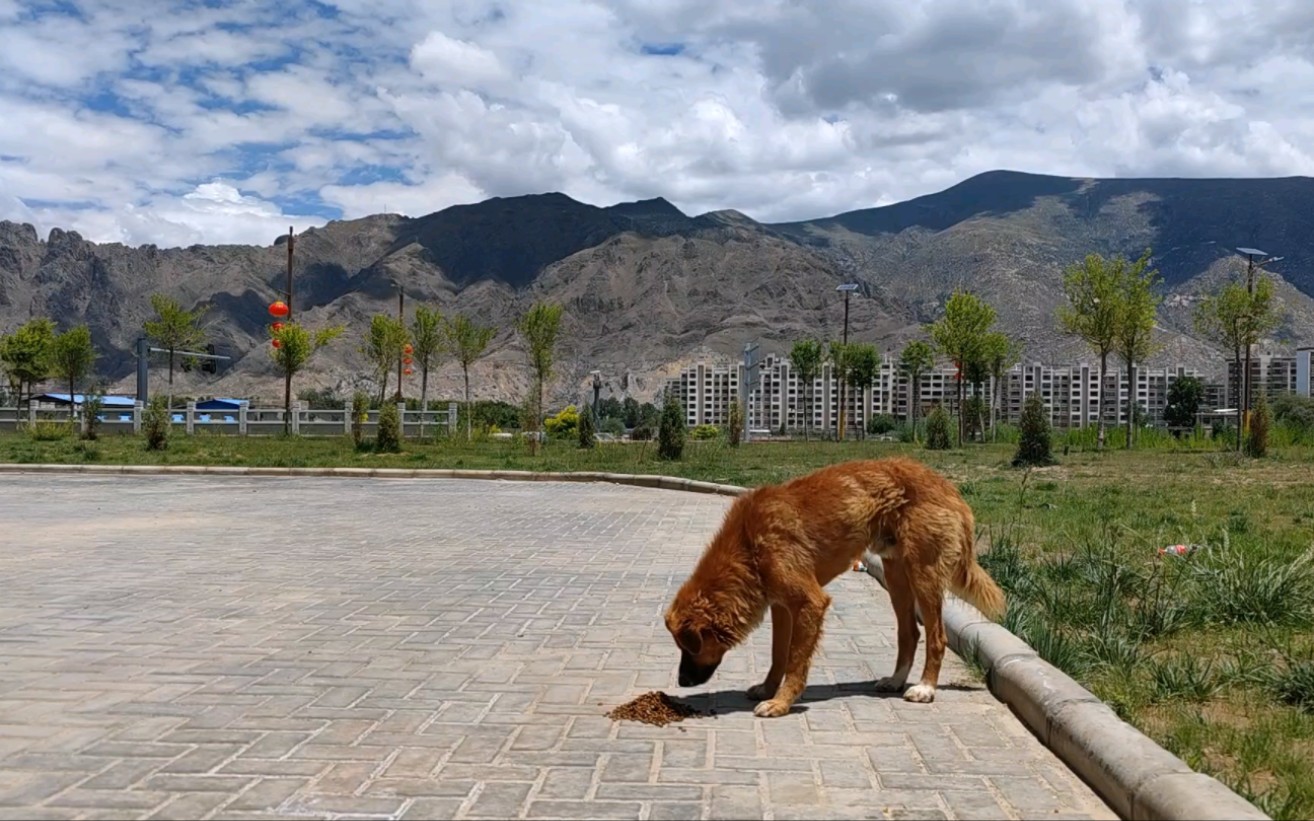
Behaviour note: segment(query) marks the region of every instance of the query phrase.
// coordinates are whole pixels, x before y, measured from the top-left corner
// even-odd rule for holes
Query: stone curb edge
[[[972,660],[986,672],[988,690],[1011,709],[1038,738],[1097,792],[1121,818],[1138,821],[1271,821],[1267,815],[1217,779],[1195,771],[1121,718],[1087,689],[1043,659],[1028,644],[950,593],[946,598],[943,616],[950,646],[961,657]],[[299,476],[366,478],[431,478],[535,481],[598,482],[730,496],[743,495],[749,488],[659,475],[442,469],[334,468],[298,468],[206,466],[8,464],[0,464],[0,473],[71,473],[91,475],[160,475]],[[868,564],[867,573],[885,586],[880,562]]]
[[[1198,772],[1118,716],[1094,694],[1040,656],[1027,643],[956,596],[947,593],[943,613],[949,645],[961,658],[973,661],[985,671],[988,689],[1017,715],[1033,734],[1096,791],[1121,818],[1136,821],[1257,821],[1270,817],[1217,779]],[[868,563],[866,571],[884,587],[883,567],[878,563]]]

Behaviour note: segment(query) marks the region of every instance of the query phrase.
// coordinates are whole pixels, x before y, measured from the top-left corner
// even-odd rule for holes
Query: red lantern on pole
[[[289,306],[284,302],[280,300],[272,303],[269,307],[269,313],[273,316],[281,318],[287,316],[289,312]]]
[[[404,347],[404,353],[408,356],[413,353],[413,346],[408,342]]]
[[[411,365],[413,362],[413,358],[409,356],[405,356],[402,362],[406,365]]]
[[[272,347],[276,348],[281,348],[281,341],[277,337],[271,340]]]
[[[409,375],[413,374],[413,369],[408,367],[409,368],[405,368],[404,373],[405,375]]]
[[[279,331],[281,331],[285,324],[279,321],[274,321],[271,326],[271,330],[276,333]]]

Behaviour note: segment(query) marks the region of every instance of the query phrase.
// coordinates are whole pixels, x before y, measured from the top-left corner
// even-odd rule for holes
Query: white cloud
[[[141,242],[267,242],[289,222],[271,202],[320,202],[305,224],[389,208],[415,215],[480,198],[557,190],[597,204],[663,195],[690,213],[733,207],[765,221],[807,218],[914,197],[995,167],[1073,175],[1314,175],[1314,7],[1304,0],[1139,0],[1093,4],[1079,0],[1017,0],[983,5],[965,0],[839,0],[826,4],[717,0],[498,2],[491,0],[334,0],[326,6],[152,4],[151,9],[103,0],[80,1],[81,15],[22,16],[12,0],[0,2],[0,208],[77,228],[93,238]],[[206,188],[218,177],[231,189]]]

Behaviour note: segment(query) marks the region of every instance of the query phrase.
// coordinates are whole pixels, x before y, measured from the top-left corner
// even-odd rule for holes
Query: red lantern
[[[278,321],[274,321],[271,326],[271,330],[276,333],[284,328],[284,323]]]
[[[271,340],[272,347],[276,348],[281,348],[281,342],[277,337]]]
[[[404,353],[408,355],[413,354],[413,346],[408,342],[404,347]]]
[[[404,373],[406,375],[410,375],[413,373],[413,369],[408,367],[409,368],[405,368]]]
[[[413,358],[409,356],[403,358],[403,363],[406,365],[411,365],[413,362]]]
[[[269,312],[272,316],[279,317],[286,317],[289,313],[289,306],[284,302],[280,300],[273,303],[269,306]]]

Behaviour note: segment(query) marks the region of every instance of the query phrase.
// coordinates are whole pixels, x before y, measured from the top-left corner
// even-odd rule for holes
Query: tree
[[[1115,349],[1127,366],[1127,448],[1131,449],[1134,435],[1135,364],[1144,362],[1155,352],[1156,346],[1152,337],[1161,298],[1154,290],[1161,280],[1157,270],[1148,268],[1150,253],[1149,249],[1125,271],[1119,284],[1118,305],[1118,321],[1115,334]]]
[[[998,422],[1002,409],[1005,375],[1021,358],[1022,348],[1019,342],[1000,332],[992,332],[986,335],[983,345],[983,361],[985,368],[992,380],[994,389],[990,401],[990,425],[993,441],[997,436]]]
[[[958,442],[961,447],[965,422],[963,410],[964,372],[981,361],[984,341],[996,318],[996,310],[975,295],[964,291],[955,290],[946,303],[944,316],[929,327],[929,333],[937,349],[954,363],[958,369],[956,398],[959,411]]]
[[[291,421],[291,385],[294,375],[303,369],[313,354],[330,343],[346,330],[341,326],[331,326],[312,333],[297,323],[287,322],[279,329],[273,332],[272,341],[277,343],[271,350],[271,356],[279,370],[284,374],[285,382],[284,433],[290,433]]]
[[[446,346],[443,318],[439,311],[420,306],[416,310],[411,329],[411,335],[413,347],[412,356],[421,371],[420,426],[419,435],[423,439],[427,406],[427,385],[430,371],[444,351]]]
[[[910,386],[909,422],[913,429],[914,441],[916,441],[917,414],[920,403],[920,381],[923,375],[930,371],[934,366],[935,353],[931,344],[921,340],[916,340],[906,345],[900,357],[898,369],[907,376]]]
[[[390,372],[400,363],[409,334],[401,320],[386,314],[377,314],[371,317],[371,323],[361,350],[373,367],[373,375],[378,385],[378,401],[381,406],[384,401]]]
[[[880,356],[875,346],[867,343],[850,343],[847,350],[846,360],[848,365],[849,384],[853,387],[864,409],[864,418],[870,410],[870,403],[866,401],[866,390],[875,382],[880,370]],[[867,426],[861,425],[861,435],[865,436]]]
[[[1194,318],[1197,331],[1219,344],[1232,349],[1239,385],[1244,387],[1237,392],[1237,450],[1242,449],[1244,423],[1243,410],[1246,403],[1243,388],[1248,386],[1242,367],[1242,352],[1276,327],[1280,320],[1274,307],[1272,285],[1266,277],[1259,276],[1252,293],[1239,283],[1228,283],[1202,301],[1197,307]]]
[[[685,426],[684,412],[680,402],[673,393],[668,393],[661,414],[658,435],[658,454],[661,459],[674,461],[681,459],[685,438]]]
[[[89,328],[85,323],[60,334],[54,338],[51,348],[51,364],[54,374],[68,383],[71,407],[75,401],[76,383],[90,374],[96,360],[97,355]]]
[[[821,344],[817,339],[808,338],[794,343],[789,356],[801,387],[803,387],[806,395],[806,408],[804,416],[804,427],[805,441],[809,440],[810,426],[813,415],[813,396],[815,381],[820,372],[823,354]]]
[[[1020,435],[1019,446],[1012,463],[1014,467],[1031,466],[1047,466],[1055,463],[1051,453],[1050,426],[1043,401],[1038,393],[1031,393],[1024,404],[1020,424]]]
[[[949,418],[942,405],[936,403],[927,419],[927,439],[925,445],[926,449],[933,450],[948,450],[951,445],[949,429]]]
[[[496,329],[490,327],[480,326],[463,314],[457,314],[445,323],[444,330],[448,348],[454,355],[461,366],[464,380],[464,405],[467,427],[467,440],[472,439],[472,417],[470,411],[471,396],[470,389],[470,368],[474,361],[481,357],[493,338]]]
[[[150,296],[150,302],[156,317],[144,323],[143,330],[149,341],[157,347],[168,350],[168,407],[172,407],[173,378],[176,353],[180,350],[191,350],[204,344],[206,335],[198,323],[206,311],[205,305],[189,311],[184,309],[177,301],[161,293],[155,293]]]
[[[531,365],[535,376],[534,411],[532,422],[536,432],[542,420],[545,387],[552,374],[555,359],[557,343],[561,328],[562,306],[551,303],[535,303],[518,321],[517,328],[525,340]]]
[[[1254,414],[1247,439],[1247,453],[1253,458],[1263,458],[1267,455],[1269,431],[1271,419],[1266,394],[1261,391],[1257,397]]]
[[[593,449],[596,445],[596,432],[594,426],[594,410],[586,403],[578,418],[577,425],[578,442],[581,449]]]
[[[401,451],[402,429],[401,416],[396,402],[385,402],[380,405],[375,443],[375,452],[386,453],[396,453]]]
[[[727,429],[728,444],[732,447],[739,447],[743,438],[744,428],[744,419],[743,404],[739,396],[733,396],[730,401],[728,414]]]
[[[51,358],[55,337],[55,326],[52,320],[45,318],[34,318],[18,328],[12,333],[0,338],[0,358],[12,384],[17,388],[19,406],[25,410],[30,404],[31,397],[35,390],[35,385],[48,377],[52,368]]]
[[[1181,376],[1174,380],[1168,388],[1164,413],[1164,420],[1171,428],[1186,428],[1195,426],[1197,414],[1204,398],[1204,384],[1200,378],[1192,376]]]
[[[1062,332],[1082,339],[1099,358],[1099,386],[1097,406],[1097,449],[1103,450],[1105,439],[1105,406],[1107,363],[1108,356],[1115,350],[1121,312],[1121,283],[1127,262],[1121,256],[1107,262],[1100,254],[1089,254],[1083,262],[1069,266],[1065,273],[1063,287],[1068,304],[1060,307],[1057,313]]]
[[[842,424],[847,426],[848,416],[846,410],[847,398],[844,394],[844,389],[849,384],[851,376],[851,363],[848,355],[850,346],[840,341],[832,340],[828,344],[827,357],[831,364],[831,375],[839,389],[837,393],[837,412],[835,420],[836,430],[836,440],[842,440],[846,432],[840,428]]]

